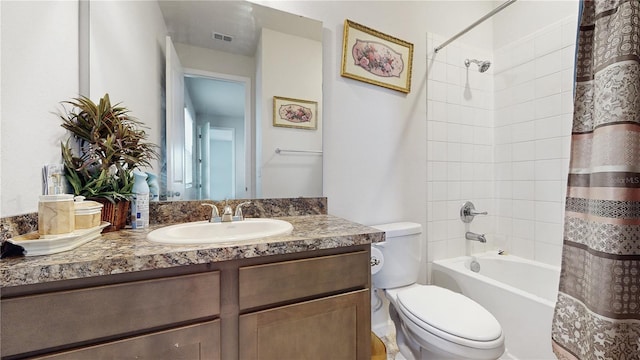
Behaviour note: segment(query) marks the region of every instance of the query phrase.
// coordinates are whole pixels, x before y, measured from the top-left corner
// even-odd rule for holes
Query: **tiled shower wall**
[[[460,221],[459,208],[465,200],[472,200],[478,210],[487,211],[492,215],[477,218],[470,226],[470,230],[479,233],[494,233],[494,157],[493,105],[494,99],[493,68],[482,74],[474,63],[468,69],[464,63],[465,59],[491,60],[491,52],[464,45],[459,42],[453,42],[438,52],[429,51],[427,60],[428,70],[427,100],[427,258],[429,262],[437,259],[465,255],[467,243],[463,236],[467,227]],[[427,49],[433,49],[447,39],[427,33]]]
[[[427,227],[428,261],[498,248],[520,256],[560,266],[564,201],[569,152],[572,103],[573,66],[576,19],[566,19],[535,32],[493,52],[454,42],[437,53],[430,52],[428,56],[427,115],[428,128],[427,165],[428,212]],[[489,216],[477,216],[471,224],[463,224],[459,216],[460,205],[467,200],[473,201],[478,211],[488,211]],[[474,63],[467,69],[464,64],[466,58],[492,61],[491,69],[482,74]],[[487,245],[464,240],[465,231],[487,234]],[[432,49],[447,39],[427,33],[427,49]]]
[[[494,59],[496,64],[494,81],[495,99],[494,105],[495,149],[496,240],[510,252],[519,256],[559,266],[561,259],[561,253],[566,182],[568,170],[573,103],[573,72],[576,31],[576,18],[572,17],[551,25],[494,52]]]

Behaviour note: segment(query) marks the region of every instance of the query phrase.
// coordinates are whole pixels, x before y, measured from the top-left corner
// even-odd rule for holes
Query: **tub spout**
[[[482,243],[486,243],[486,239],[484,234],[479,234],[471,232],[466,232],[465,237],[468,240],[478,241]]]

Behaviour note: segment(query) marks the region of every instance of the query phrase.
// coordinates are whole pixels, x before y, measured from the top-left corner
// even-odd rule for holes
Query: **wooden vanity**
[[[145,240],[146,231],[124,231],[107,234],[73,251],[53,255],[0,261],[0,275],[3,281],[1,307],[1,359],[101,359],[370,359],[370,243],[384,240],[383,232],[328,215],[283,217],[295,226],[291,235],[263,239],[242,245],[177,247],[154,244]]]

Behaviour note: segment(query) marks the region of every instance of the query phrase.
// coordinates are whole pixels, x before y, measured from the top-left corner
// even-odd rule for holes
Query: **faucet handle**
[[[485,211],[484,212],[476,211],[475,207],[473,203],[469,201],[466,201],[462,206],[460,210],[460,216],[461,220],[465,223],[470,223],[476,215],[485,215],[489,214]]]
[[[210,216],[209,222],[220,222],[221,219],[219,213],[218,208],[213,204],[205,203],[200,204],[203,206],[210,206],[212,209],[211,218]]]
[[[236,207],[235,213],[234,220],[239,221],[245,220],[244,219],[242,210],[242,206],[246,205],[251,204],[251,201],[248,201],[238,204]]]

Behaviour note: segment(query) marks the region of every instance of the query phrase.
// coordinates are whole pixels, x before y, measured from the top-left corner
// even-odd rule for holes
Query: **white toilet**
[[[375,288],[382,289],[389,301],[389,314],[396,328],[396,340],[401,353],[407,359],[445,359],[496,360],[504,353],[504,336],[500,325],[493,315],[476,302],[461,294],[436,286],[416,284],[420,262],[420,242],[421,224],[404,222],[372,226],[386,232],[386,242],[372,244],[372,257],[382,254],[381,265],[372,267],[372,281]]]

